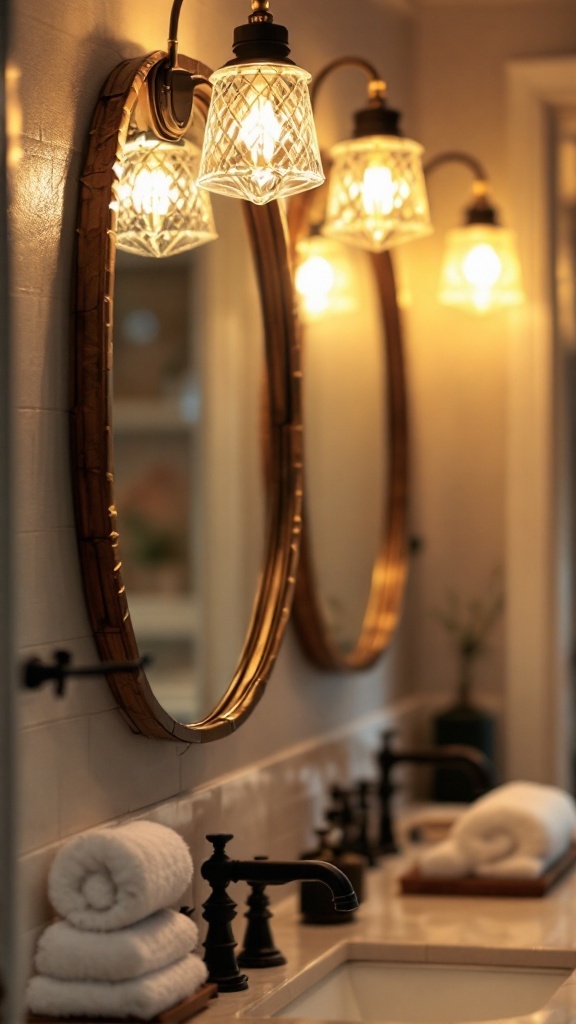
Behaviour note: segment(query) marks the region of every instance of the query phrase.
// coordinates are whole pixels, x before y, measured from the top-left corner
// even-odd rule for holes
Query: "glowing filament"
[[[473,247],[463,261],[463,272],[466,279],[470,284],[479,289],[490,289],[497,283],[502,271],[502,262],[493,248],[487,244],[480,244]]]
[[[151,170],[143,167],[135,176],[132,187],[132,200],[135,210],[139,213],[164,217],[168,214],[171,206],[177,199],[173,192],[169,178],[162,169],[158,168]]]
[[[268,166],[274,156],[277,145],[281,137],[282,131],[281,125],[275,115],[272,103],[260,95],[257,100],[253,102],[247,115],[243,121],[238,136],[238,140],[247,147],[250,152],[254,166]]]
[[[383,166],[366,167],[363,178],[362,200],[364,208],[367,214],[373,216],[391,215],[395,205],[395,197],[398,187],[394,182],[392,173],[389,167]]]

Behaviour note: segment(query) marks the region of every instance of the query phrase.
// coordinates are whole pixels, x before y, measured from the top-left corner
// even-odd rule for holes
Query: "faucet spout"
[[[331,891],[335,911],[348,912],[357,909],[359,905],[355,892],[347,876],[336,866],[324,861],[313,860],[291,861],[277,861],[261,860],[247,861],[229,860],[227,867],[230,881],[258,882],[276,885],[298,880],[317,881],[327,886]]]
[[[384,735],[384,745],[378,757],[381,774],[379,792],[381,804],[380,817],[380,838],[379,847],[381,853],[392,853],[397,851],[392,825],[391,800],[394,789],[391,779],[392,770],[397,763],[406,763],[452,766],[467,774],[473,781],[476,795],[480,795],[494,786],[494,774],[492,764],[488,757],[476,748],[463,744],[455,744],[411,750],[396,750],[392,748],[393,731],[386,731]]]
[[[234,950],[236,945],[230,924],[236,915],[236,905],[226,891],[231,882],[244,881],[263,885],[272,884],[276,885],[298,880],[316,881],[325,885],[331,890],[334,908],[342,912],[355,910],[358,906],[358,901],[352,885],[346,875],[334,865],[323,861],[272,861],[257,858],[249,861],[231,860],[225,852],[226,844],[234,837],[229,834],[211,834],[206,837],[213,845],[214,850],[210,858],[201,865],[201,875],[210,885],[212,892],[203,905],[204,912],[203,917],[208,923],[208,930],[204,944],[209,981],[217,984],[219,992],[238,991],[247,988],[248,978],[240,973]]]

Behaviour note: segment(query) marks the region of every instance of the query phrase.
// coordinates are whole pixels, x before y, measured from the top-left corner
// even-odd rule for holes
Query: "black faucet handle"
[[[398,730],[394,728],[387,728],[382,734],[382,738],[384,746],[384,750],[390,750],[393,742],[398,734]]]
[[[214,849],[214,853],[224,853],[226,845],[234,838],[233,834],[217,833],[207,834],[206,837],[207,841],[213,844]]]

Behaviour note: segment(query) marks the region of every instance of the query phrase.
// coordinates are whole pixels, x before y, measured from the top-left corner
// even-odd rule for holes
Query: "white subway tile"
[[[16,567],[19,577],[19,591],[25,606],[20,608],[19,623],[20,628],[19,645],[25,647],[51,643],[56,637],[60,646],[69,639],[86,636],[90,633],[80,575],[75,533],[73,528],[34,533],[19,534],[16,539]]]
[[[41,531],[74,526],[74,518],[71,488],[69,439],[69,416],[66,412],[47,410],[25,409],[18,412],[16,418],[16,433],[17,443],[15,465],[16,504],[18,509],[18,528],[20,532]]]
[[[55,842],[59,837],[59,825],[58,754],[54,730],[52,724],[42,727],[26,729],[20,733],[19,761],[20,765],[19,794],[19,820],[20,848],[25,852]]]

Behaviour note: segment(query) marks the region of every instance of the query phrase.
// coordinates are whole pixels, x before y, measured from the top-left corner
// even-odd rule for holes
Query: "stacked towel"
[[[59,850],[49,874],[49,895],[54,908],[65,918],[48,927],[39,940],[35,963],[38,974],[30,980],[27,991],[28,1008],[33,1012],[52,1016],[127,1017],[148,1020],[195,992],[206,981],[207,969],[202,960],[192,952],[198,944],[198,928],[188,917],[166,906],[180,899],[191,880],[193,868],[188,847],[175,831],[151,822],[142,821],[77,836]]]
[[[480,798],[456,820],[447,839],[421,854],[418,865],[422,874],[431,877],[459,877],[474,875],[482,877],[533,878],[539,876],[564,853],[576,838],[576,804],[570,795],[555,787],[520,781],[506,784],[495,789]]]

